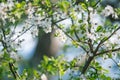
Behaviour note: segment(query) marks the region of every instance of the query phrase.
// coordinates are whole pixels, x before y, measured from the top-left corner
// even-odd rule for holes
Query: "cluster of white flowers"
[[[2,2],[0,4],[0,20],[1,18],[3,22],[3,26],[6,22],[6,19],[10,18],[9,17],[7,11],[13,10],[12,9],[14,5],[14,4],[13,0],[8,0],[6,3]],[[10,20],[11,22],[15,22],[13,21],[16,19],[12,18]]]
[[[93,40],[95,40],[101,37],[103,33],[99,32],[96,33],[97,28],[100,27],[102,28],[104,23],[104,20],[106,20],[101,18],[101,17],[97,12],[97,11],[90,7],[87,9],[90,11],[90,15],[87,15],[87,19],[85,19],[87,23],[88,16],[89,18],[90,16],[90,23],[92,23],[88,25],[88,22],[86,26],[87,26],[88,29],[88,26],[92,25],[91,26],[91,32],[90,34],[87,30],[87,37]]]
[[[96,40],[96,36],[95,35],[91,33],[87,33],[87,37],[92,40]]]
[[[51,18],[47,18],[43,21],[41,21],[41,23],[40,27],[43,27],[43,30],[47,33],[51,32],[52,31],[51,24],[52,26]]]
[[[56,29],[54,33],[54,37],[58,38],[59,42],[61,41],[61,43],[66,43],[64,42],[68,39],[67,38],[65,34],[62,30],[58,29]]]
[[[117,13],[115,12],[112,6],[109,5],[108,4],[102,12],[102,16],[103,15],[106,17],[110,16],[111,14],[113,18],[117,19],[118,17]]]
[[[45,15],[44,17],[45,13],[43,12],[44,15],[42,15],[35,13],[35,9],[31,4],[28,4],[28,8],[26,14],[27,12],[28,18],[26,21],[26,22],[31,24],[32,25],[42,27],[45,32],[47,33],[51,32],[51,27],[52,21],[51,23],[51,18],[45,18]],[[36,10],[37,11],[41,11],[41,9],[39,8],[37,9]],[[37,32],[39,31],[34,30]],[[34,16],[34,14],[35,14],[35,15]],[[35,34],[36,34],[36,33],[35,32]]]
[[[38,35],[38,31],[39,33],[38,29],[37,25],[36,27],[35,25],[33,29],[31,29],[31,33],[33,37],[39,36]]]
[[[26,11],[27,16],[28,14],[28,19],[32,19],[34,17],[33,13],[35,12],[34,6],[33,8],[31,2],[30,4],[29,2],[28,7]]]

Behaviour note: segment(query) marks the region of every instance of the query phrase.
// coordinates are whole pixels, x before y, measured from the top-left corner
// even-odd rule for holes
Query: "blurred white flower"
[[[13,16],[11,19],[10,17],[10,21],[13,23],[15,23],[15,18]]]
[[[52,29],[49,25],[48,27],[44,27],[43,30],[47,33],[51,32],[52,30]]]
[[[117,18],[118,18],[117,14],[115,13],[113,7],[109,5],[108,4],[102,12],[102,16],[103,14],[106,18],[107,17],[109,16],[112,15],[112,17],[116,19]]]
[[[118,44],[120,41],[118,38],[118,35],[115,35],[113,36],[108,40],[113,44]]]
[[[46,75],[44,74],[41,75],[41,80],[48,80]]]
[[[87,33],[87,37],[91,39],[92,40],[96,40],[96,36],[95,35],[91,33]]]
[[[113,7],[112,7],[109,5],[107,5],[103,11],[102,13],[103,13],[105,17],[106,15],[106,17],[112,14],[114,14],[114,10]]]
[[[103,60],[108,59],[108,55],[103,55]]]
[[[51,18],[46,18],[45,20],[40,22],[40,28],[41,26],[46,33],[47,33],[51,32],[52,28],[51,27],[52,21],[51,23]]]
[[[30,0],[25,0],[27,2]]]
[[[38,36],[38,34],[39,30],[38,30],[37,26],[34,26],[32,30],[31,28],[31,33],[33,36],[34,37]]]
[[[85,75],[82,74],[80,77],[82,80],[87,80],[85,76]]]
[[[81,6],[79,5],[75,5],[74,10],[75,11],[81,10]]]
[[[21,60],[20,59],[20,56],[16,53],[15,52],[11,52],[10,55],[10,57],[16,60],[17,61]]]
[[[9,0],[5,3],[4,2],[0,3],[0,18],[1,18],[3,22],[7,22],[5,21],[8,17],[9,19],[7,11],[13,10],[12,9],[14,5],[14,4],[13,0]]]
[[[59,29],[56,29],[54,33],[54,37],[57,37],[60,42],[61,40],[61,43],[66,43],[64,42],[68,39],[67,38],[63,31]]]
[[[14,5],[14,4],[13,0],[7,0],[7,5],[10,11],[11,9],[12,11],[12,9]]]
[[[118,19],[118,17],[117,13],[114,13],[112,16],[113,18]]]
[[[26,12],[28,16],[28,19],[32,19],[34,17],[33,14],[35,11],[34,7],[29,6]]]
[[[93,12],[93,8],[92,7],[88,7],[88,10],[91,12]]]

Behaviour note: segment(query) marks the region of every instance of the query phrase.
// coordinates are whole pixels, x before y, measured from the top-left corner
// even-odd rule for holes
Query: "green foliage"
[[[113,42],[109,40],[109,39],[113,38],[111,37],[116,34],[118,38],[119,41],[120,37],[117,32],[119,28],[118,24],[112,23],[110,19],[107,18],[111,17],[114,18],[116,13],[118,17],[118,21],[119,19],[120,13],[120,9],[118,8],[113,9],[112,13],[109,15],[102,14],[104,11],[104,7],[100,4],[99,3],[103,0],[81,0],[80,2],[76,3],[77,0],[59,0],[54,3],[50,0],[29,0],[18,2],[15,0],[11,4],[6,0],[0,0],[0,46],[1,44],[0,53],[0,80],[15,80],[13,79],[20,80],[40,80],[43,74],[48,75],[57,75],[59,80],[62,80],[62,77],[65,76],[67,71],[69,70],[73,73],[68,73],[69,75],[69,80],[83,80],[84,78],[88,80],[110,80],[113,79],[105,74],[109,74],[109,71],[103,68],[101,64],[95,60],[100,57],[104,58],[104,54],[108,56],[108,58],[112,59],[113,57],[112,53],[116,51],[119,51],[119,44],[114,41]],[[49,26],[52,30],[54,28],[59,29],[68,37],[66,38],[70,38],[70,44],[66,45],[65,43],[63,50],[67,51],[68,47],[74,46],[74,47],[82,49],[84,50],[80,50],[80,52],[84,52],[88,57],[85,62],[83,66],[83,64],[78,64],[79,62],[80,61],[75,58],[71,61],[67,61],[63,56],[54,57],[50,57],[44,56],[42,61],[37,61],[41,63],[37,66],[38,68],[36,69],[29,66],[28,67],[28,68],[25,67],[21,73],[20,75],[19,72],[19,66],[15,66],[19,64],[20,60],[11,54],[15,53],[15,54],[19,56],[17,49],[19,49],[21,44],[24,40],[22,40],[18,39],[28,31],[30,31],[37,32],[38,38],[42,36],[45,32],[47,29],[49,33]],[[100,20],[102,24],[98,24],[93,20],[95,16],[93,15],[99,15],[100,18],[101,16],[105,18],[104,20]],[[62,22],[63,21],[64,23],[64,20],[70,20],[72,20],[71,21],[69,26],[65,26]],[[20,25],[23,24],[24,26],[21,31],[17,32],[16,33],[16,28],[20,28],[17,26]],[[53,36],[58,37],[59,37],[59,33],[58,33]],[[92,61],[88,61],[88,60],[93,57]],[[58,39],[62,41],[63,38]],[[79,60],[82,61],[83,57]],[[64,38],[64,35],[60,36]],[[120,67],[119,63],[117,66]],[[81,78],[81,75],[85,75],[83,76]],[[67,25],[67,21],[65,21],[66,23]],[[38,30],[34,31],[34,29]],[[99,7],[96,6],[98,5]]]
[[[39,66],[38,64],[39,69],[42,73],[46,73],[46,72],[50,74],[55,75],[58,71],[59,73],[60,76],[64,75],[64,74],[68,67],[68,65],[66,61],[62,60],[62,57],[60,56],[56,59],[52,57],[53,58],[49,58],[45,56],[44,57],[43,62],[42,60]]]

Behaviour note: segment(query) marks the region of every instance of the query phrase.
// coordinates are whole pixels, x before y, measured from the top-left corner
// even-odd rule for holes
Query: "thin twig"
[[[101,1],[102,0],[98,0],[94,6],[92,7],[96,7]]]
[[[107,53],[112,52],[120,51],[120,48],[115,48],[117,49],[113,49],[100,52],[95,54],[95,56],[100,55]]]
[[[110,58],[115,64],[119,67],[118,63],[112,58]]]
[[[79,36],[77,34],[76,30],[74,30],[75,35],[78,41],[82,43],[88,44],[89,43],[81,40],[80,40]]]
[[[32,25],[24,31],[13,40],[11,41],[14,42],[16,40],[28,31],[34,26]]]
[[[88,43],[80,40],[78,35],[77,34],[75,30],[74,32],[76,37],[78,41],[79,42],[88,44]],[[88,52],[85,47],[81,45],[81,47],[87,54]]]

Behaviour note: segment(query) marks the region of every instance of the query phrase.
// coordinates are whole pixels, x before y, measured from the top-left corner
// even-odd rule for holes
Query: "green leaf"
[[[59,6],[62,11],[67,13],[68,11],[68,7],[69,9],[70,3],[67,1],[62,1],[58,4]]]
[[[48,58],[49,57],[45,56],[43,58],[46,64],[48,64]]]
[[[99,32],[103,30],[103,27],[102,26],[98,26],[96,30],[96,32]]]
[[[8,35],[9,35],[10,31],[11,32],[10,28],[8,28],[5,30],[5,34]]]
[[[87,11],[87,7],[85,3],[81,3],[81,6],[83,10]]]

